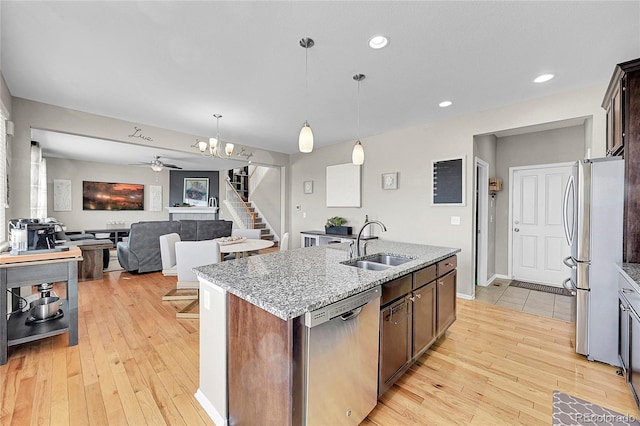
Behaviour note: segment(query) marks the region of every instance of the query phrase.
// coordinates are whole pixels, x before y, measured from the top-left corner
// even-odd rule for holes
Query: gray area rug
[[[630,425],[639,426],[640,424],[634,414],[623,414],[610,410],[589,402],[558,391],[554,391],[553,396],[553,402],[552,425],[557,426],[582,425],[600,426],[603,425]]]
[[[570,292],[564,288],[560,287],[556,287],[539,284],[525,282],[513,280],[509,284],[509,286],[523,288],[538,291],[566,296],[571,296]]]

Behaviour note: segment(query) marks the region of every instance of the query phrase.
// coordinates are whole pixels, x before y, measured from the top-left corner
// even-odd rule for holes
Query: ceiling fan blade
[[[176,165],[172,164],[163,163],[163,166],[167,168],[180,169],[182,169],[183,168]]]

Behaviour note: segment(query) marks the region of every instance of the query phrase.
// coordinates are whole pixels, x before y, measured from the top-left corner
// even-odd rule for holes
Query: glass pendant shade
[[[300,152],[304,153],[308,153],[312,152],[314,143],[312,130],[308,123],[306,120],[300,132],[299,139],[299,148]]]
[[[197,144],[198,148],[201,153],[204,153],[207,149],[208,145],[206,141],[198,141]]]
[[[153,164],[152,163],[151,168],[154,172],[159,172],[163,170],[163,166],[158,164]]]
[[[355,165],[362,165],[364,162],[364,150],[362,145],[360,141],[358,140],[354,146],[352,153],[352,163]]]
[[[225,153],[227,156],[231,156],[233,152],[234,148],[234,144],[232,143],[227,143],[225,146]]]
[[[210,155],[215,156],[217,151],[217,146],[218,140],[215,138],[209,138],[209,149]]]

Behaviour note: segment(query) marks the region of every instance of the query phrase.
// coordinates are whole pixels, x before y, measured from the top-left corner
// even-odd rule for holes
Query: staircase
[[[273,241],[274,237],[273,235],[267,227],[259,213],[256,211],[251,202],[248,202],[248,210],[255,215],[254,225],[254,229],[261,229],[261,239]]]
[[[260,229],[261,233],[261,239],[273,241],[277,248],[279,242],[274,240],[275,238],[271,232],[271,228],[267,224],[255,207],[253,206],[251,201],[246,201],[240,195],[229,177],[226,180],[227,184],[226,197],[223,202],[227,207],[235,223],[239,228],[246,229]]]

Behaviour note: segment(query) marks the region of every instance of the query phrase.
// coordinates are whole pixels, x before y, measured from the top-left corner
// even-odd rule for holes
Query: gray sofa
[[[159,238],[163,234],[178,233],[183,241],[194,241],[207,240],[231,235],[232,222],[223,220],[183,220],[179,221],[153,221],[133,223],[130,228],[128,241],[117,243],[117,254],[119,263],[126,271],[140,273],[162,271]]]

